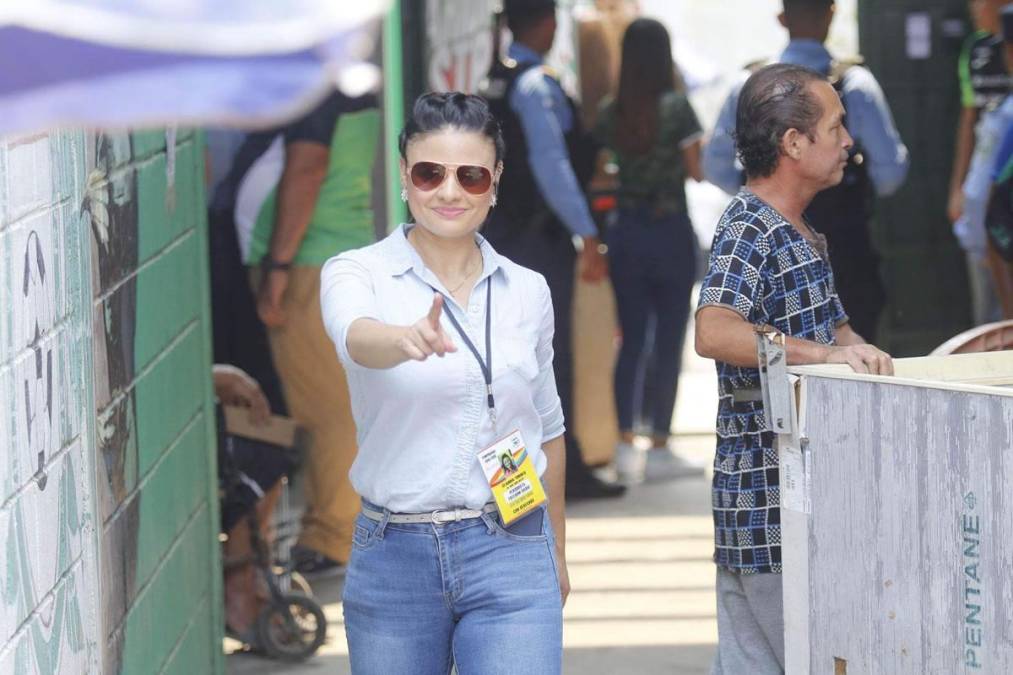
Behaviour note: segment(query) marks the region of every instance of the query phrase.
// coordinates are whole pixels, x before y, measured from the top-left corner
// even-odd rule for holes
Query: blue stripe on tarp
[[[293,53],[253,57],[245,56],[197,56],[179,53],[112,47],[14,26],[0,27],[0,97],[78,80],[84,80],[156,69],[163,70],[175,68],[189,69],[207,67],[224,72],[246,69],[277,69],[289,73],[303,68],[320,71],[321,59],[317,51],[305,50]]]
[[[99,78],[77,79],[17,93],[0,94],[0,133],[37,131],[45,128],[76,126],[123,128],[173,124],[194,125],[266,126],[275,124],[308,110],[334,88],[320,64],[264,63],[260,60],[243,62],[187,64],[178,66],[114,74]]]

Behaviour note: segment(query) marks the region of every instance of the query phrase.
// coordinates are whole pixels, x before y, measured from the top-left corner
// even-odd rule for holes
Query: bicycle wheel
[[[326,618],[319,604],[311,598],[298,594],[282,595],[281,604],[272,604],[263,610],[256,623],[261,645],[270,656],[281,660],[294,661],[303,660],[314,654],[325,641],[327,628]]]

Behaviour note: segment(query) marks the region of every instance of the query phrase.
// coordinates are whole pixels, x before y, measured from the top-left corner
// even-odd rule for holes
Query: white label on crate
[[[780,452],[781,508],[808,514],[807,489],[804,460],[801,450],[789,447],[783,447]]]

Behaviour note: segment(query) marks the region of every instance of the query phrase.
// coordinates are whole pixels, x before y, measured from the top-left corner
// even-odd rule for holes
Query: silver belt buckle
[[[456,509],[452,511],[443,511],[437,510],[432,512],[431,517],[433,523],[437,525],[444,524],[461,520],[460,509]]]

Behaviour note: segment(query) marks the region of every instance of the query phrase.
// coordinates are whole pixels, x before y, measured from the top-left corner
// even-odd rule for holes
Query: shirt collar
[[[427,269],[419,254],[407,240],[407,233],[415,224],[403,224],[386,238],[389,245],[389,271],[392,276],[400,276],[410,271],[414,271],[419,278],[425,280]],[[499,255],[488,241],[480,234],[476,233],[475,238],[483,258],[483,271],[478,281],[481,281],[503,267]]]
[[[809,39],[795,39],[790,41],[780,57],[779,61],[803,66],[824,74],[828,74],[833,58],[824,45],[817,40]]]
[[[509,47],[508,52],[508,56],[516,62],[524,64],[541,64],[543,60],[542,56],[529,47],[517,42],[513,42]]]

